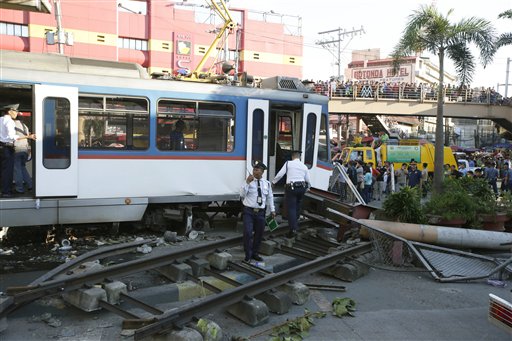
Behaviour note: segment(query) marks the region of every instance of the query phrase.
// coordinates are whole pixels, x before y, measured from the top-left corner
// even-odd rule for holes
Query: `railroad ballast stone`
[[[230,306],[227,309],[228,312],[245,323],[250,326],[257,326],[263,324],[267,322],[269,318],[269,310],[267,306],[264,302],[257,299],[253,298],[246,297],[241,301]]]
[[[274,288],[256,296],[256,298],[264,302],[268,306],[269,311],[280,315],[287,313],[290,309],[292,305],[292,301],[289,295],[282,291],[275,290]]]
[[[288,282],[276,288],[286,293],[291,299],[292,303],[298,305],[302,305],[309,301],[310,291],[308,287],[302,283],[293,281]]]

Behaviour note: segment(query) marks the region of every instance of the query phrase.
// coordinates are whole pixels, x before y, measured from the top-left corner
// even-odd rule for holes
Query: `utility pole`
[[[357,35],[361,35],[365,32],[363,26],[359,29],[353,29],[349,31],[340,28],[321,32],[317,33],[323,35],[329,35],[324,40],[320,40],[316,42],[317,45],[321,45],[322,47],[327,49],[336,59],[336,63],[338,67],[338,80],[341,76],[341,54],[346,47],[346,45],[342,50],[341,43],[345,37],[350,37],[350,39]]]
[[[500,85],[505,87],[505,92],[504,96],[505,98],[508,97],[508,89],[509,85],[512,85],[512,84],[509,83],[510,65],[511,61],[512,63],[512,58],[508,57],[507,60],[506,74],[505,83],[503,84],[497,84],[497,89],[495,89],[499,92]]]

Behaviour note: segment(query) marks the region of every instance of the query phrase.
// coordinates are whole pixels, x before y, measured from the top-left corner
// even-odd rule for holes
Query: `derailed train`
[[[287,159],[291,149],[303,149],[302,159],[310,169],[313,188],[327,189],[331,170],[329,155],[328,116],[328,98],[309,92],[298,79],[278,77],[263,80],[260,88],[170,80],[153,79],[137,64],[92,60],[57,55],[2,51],[1,70],[0,105],[20,103],[20,117],[38,137],[32,146],[32,160],[30,166],[34,181],[33,191],[0,200],[0,226],[24,226],[136,221],[151,223],[164,222],[166,217],[191,217],[199,224],[202,211],[213,203],[235,203],[239,201],[239,187],[257,159],[265,162],[269,167],[264,176],[271,180]],[[182,139],[178,148],[172,139],[178,134]]]

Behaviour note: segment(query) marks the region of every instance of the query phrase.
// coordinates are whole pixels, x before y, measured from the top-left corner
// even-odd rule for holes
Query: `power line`
[[[324,40],[320,40],[315,43],[321,46],[326,49],[335,57],[338,68],[338,79],[342,78],[341,77],[341,54],[344,49],[348,46],[348,42],[345,46],[342,51],[341,44],[345,37],[350,37],[351,41],[355,35],[361,35],[365,32],[363,26],[359,29],[353,29],[349,31],[339,28],[331,30],[320,32],[318,34],[327,36]]]

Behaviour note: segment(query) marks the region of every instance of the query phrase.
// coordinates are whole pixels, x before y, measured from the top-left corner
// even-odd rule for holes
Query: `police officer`
[[[245,261],[248,262],[252,259],[259,261],[264,260],[259,254],[259,250],[265,226],[265,218],[266,208],[270,209],[272,217],[275,217],[275,209],[272,188],[270,182],[262,177],[264,172],[267,167],[261,162],[256,162],[253,168],[253,173],[247,177],[240,190],[240,195],[243,200],[243,220],[244,226],[243,239],[245,255]]]
[[[15,156],[14,141],[22,139],[31,139],[35,140],[35,134],[31,134],[19,136],[16,133],[14,120],[17,118],[18,112],[19,104],[12,104],[3,107],[4,115],[0,120],[0,148],[2,184],[1,192],[2,191],[1,197],[11,197],[12,195],[11,189],[13,181],[14,162]]]
[[[286,173],[285,198],[287,209],[287,217],[290,230],[288,234],[290,238],[296,235],[298,228],[298,218],[300,214],[302,200],[304,195],[309,187],[310,183],[310,178],[309,169],[301,162],[300,157],[302,152],[299,150],[294,150],[291,152],[292,160],[285,163],[271,183],[276,184]]]

